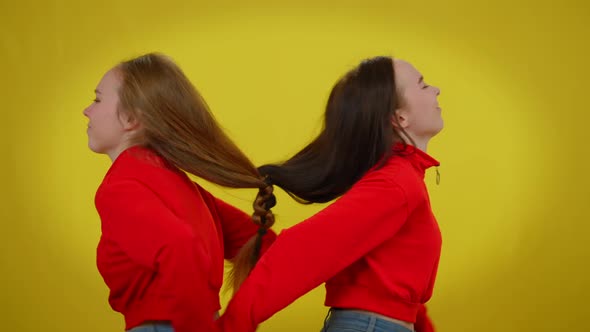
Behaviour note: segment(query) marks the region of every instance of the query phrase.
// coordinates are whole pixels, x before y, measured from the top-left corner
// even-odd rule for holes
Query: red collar
[[[128,148],[121,153],[113,163],[110,168],[107,174],[113,169],[115,165],[129,159],[135,159],[153,166],[161,168],[175,169],[167,160],[157,154],[156,152],[149,148],[138,145],[136,145]]]
[[[435,167],[441,165],[438,161],[420,149],[412,145],[400,143],[397,143],[392,147],[394,155],[400,156],[409,160],[416,169],[420,172],[423,177],[426,169],[435,166]]]

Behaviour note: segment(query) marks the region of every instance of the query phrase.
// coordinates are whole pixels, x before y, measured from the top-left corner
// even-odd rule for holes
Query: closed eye
[[[424,81],[424,80],[423,76],[421,76],[418,81],[418,84],[422,84],[424,85],[420,88],[425,89],[429,87],[429,85],[427,85]]]

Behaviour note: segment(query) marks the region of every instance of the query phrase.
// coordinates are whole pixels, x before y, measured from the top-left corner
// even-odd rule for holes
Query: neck
[[[409,145],[412,145],[421,150],[424,152],[427,152],[427,147],[430,139],[428,138],[418,138],[412,137],[414,144],[408,139],[406,138],[404,138],[405,143]]]
[[[127,143],[125,144],[121,144],[121,145],[117,147],[112,149],[111,151],[107,152],[107,154],[111,160],[111,162],[114,162],[118,157],[121,153],[133,145],[131,144]]]

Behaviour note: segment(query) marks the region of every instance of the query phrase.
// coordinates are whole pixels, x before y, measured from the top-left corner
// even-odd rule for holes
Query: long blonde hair
[[[169,58],[161,54],[149,53],[121,63],[115,68],[121,79],[119,112],[124,114],[131,119],[135,119],[142,125],[134,143],[150,148],[178,168],[213,183],[232,188],[265,188],[267,185],[252,162],[223,131],[210,111],[205,101],[180,68]],[[257,234],[244,246],[233,260],[233,267],[230,277],[235,291],[247,276],[256,262],[255,247],[259,247],[262,234]]]

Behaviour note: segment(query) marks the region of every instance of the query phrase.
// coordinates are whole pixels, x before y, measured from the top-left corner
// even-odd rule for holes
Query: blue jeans
[[[131,329],[126,332],[174,332],[174,329],[171,324],[165,323],[154,323],[152,324],[144,324]]]
[[[386,320],[375,315],[353,311],[330,309],[321,332],[413,332],[413,331],[403,326],[391,321]]]

